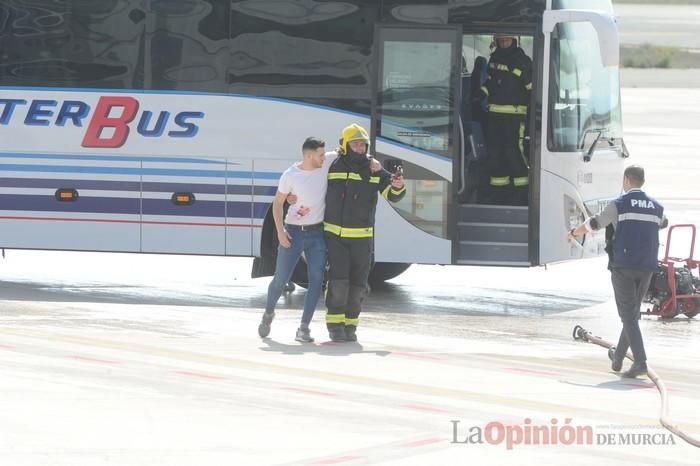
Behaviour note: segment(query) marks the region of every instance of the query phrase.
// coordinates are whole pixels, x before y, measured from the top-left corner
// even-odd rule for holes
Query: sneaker
[[[648,370],[647,367],[646,362],[640,363],[634,362],[629,370],[628,370],[620,375],[624,378],[635,378],[641,375],[646,375]]]
[[[331,341],[336,342],[342,342],[346,341],[345,329],[342,325],[333,324],[333,326],[328,328]]]
[[[344,330],[345,334],[345,341],[352,342],[357,342],[356,327],[351,325],[346,325]]]
[[[297,330],[295,340],[299,342],[307,343],[314,342],[314,338],[310,336],[310,330],[307,324],[305,327],[303,324]]]
[[[608,356],[612,363],[611,366],[612,371],[617,372],[619,372],[622,368],[624,357],[624,356],[621,358],[617,358],[615,353],[616,349],[616,347],[611,347],[608,351]]]
[[[258,329],[258,333],[261,338],[265,338],[269,335],[271,328],[271,324],[273,320],[275,315],[274,311],[272,312],[268,312],[266,311],[263,315],[260,323]]]

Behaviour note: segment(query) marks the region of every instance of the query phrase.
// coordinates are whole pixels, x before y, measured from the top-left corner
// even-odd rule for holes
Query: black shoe
[[[617,357],[615,353],[616,352],[616,348],[615,347],[611,347],[608,351],[608,356],[609,358],[612,362],[611,367],[612,371],[617,372],[619,372],[622,368],[624,359],[624,355],[620,358]]]
[[[333,327],[329,327],[329,336],[332,342],[342,342],[346,341],[346,336],[344,326],[335,324]]]
[[[274,311],[272,312],[268,312],[266,311],[263,315],[260,323],[258,329],[258,333],[261,338],[267,337],[270,333],[272,320],[273,320],[275,315]]]
[[[352,342],[357,342],[356,327],[351,325],[346,325],[344,330],[345,334],[345,341]]]
[[[301,342],[307,343],[314,342],[314,338],[310,334],[310,330],[308,325],[303,324],[297,329],[295,340]]]
[[[638,376],[647,374],[647,367],[646,363],[640,363],[634,362],[629,370],[628,370],[620,375],[624,378],[635,378]]]

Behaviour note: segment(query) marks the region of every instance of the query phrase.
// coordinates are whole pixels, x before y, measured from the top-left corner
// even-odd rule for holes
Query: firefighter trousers
[[[488,116],[488,120],[486,140],[488,153],[487,168],[489,177],[488,182],[487,195],[484,197],[487,203],[507,205],[527,205],[529,187],[528,170],[528,162],[525,151],[525,115],[490,112]]]
[[[358,327],[362,303],[368,292],[368,278],[371,266],[373,242],[371,238],[342,238],[327,232],[326,236],[327,252],[329,264],[326,300],[327,311],[326,322],[329,329],[340,325]]]

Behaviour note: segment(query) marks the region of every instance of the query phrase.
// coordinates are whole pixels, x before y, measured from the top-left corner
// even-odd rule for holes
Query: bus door
[[[373,92],[371,132],[371,150],[389,171],[394,171],[401,165],[406,181],[407,193],[403,200],[389,207],[383,202],[378,207],[377,216],[382,218],[382,225],[389,224],[388,228],[378,228],[375,234],[377,261],[417,263],[452,263],[452,209],[454,198],[452,186],[460,153],[460,129],[459,118],[461,51],[461,28],[451,26],[417,25],[377,25],[375,32],[375,78]],[[416,228],[405,228],[406,220]],[[395,237],[400,234],[400,241]]]
[[[539,245],[538,264],[595,256],[604,253],[604,234],[586,235],[569,243],[565,240],[566,232],[583,221],[585,217],[598,213],[608,202],[620,193],[624,160],[627,154],[622,141],[619,71],[619,43],[617,29],[612,12],[577,10],[551,10],[545,12],[543,19],[544,49],[542,93],[543,98],[542,115],[543,129],[540,142],[541,152],[533,193],[535,205],[539,205]]]

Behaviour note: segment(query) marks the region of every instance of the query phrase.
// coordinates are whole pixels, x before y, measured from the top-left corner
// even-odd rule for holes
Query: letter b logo
[[[100,97],[93,116],[88,127],[81,145],[84,147],[93,147],[116,148],[123,146],[127,139],[130,131],[128,125],[136,116],[139,106],[138,101],[131,97],[113,96],[115,97]],[[123,110],[120,115],[115,117],[109,117],[110,113],[114,107],[119,107]],[[103,137],[103,131],[109,128],[113,129],[112,135],[108,137]]]

